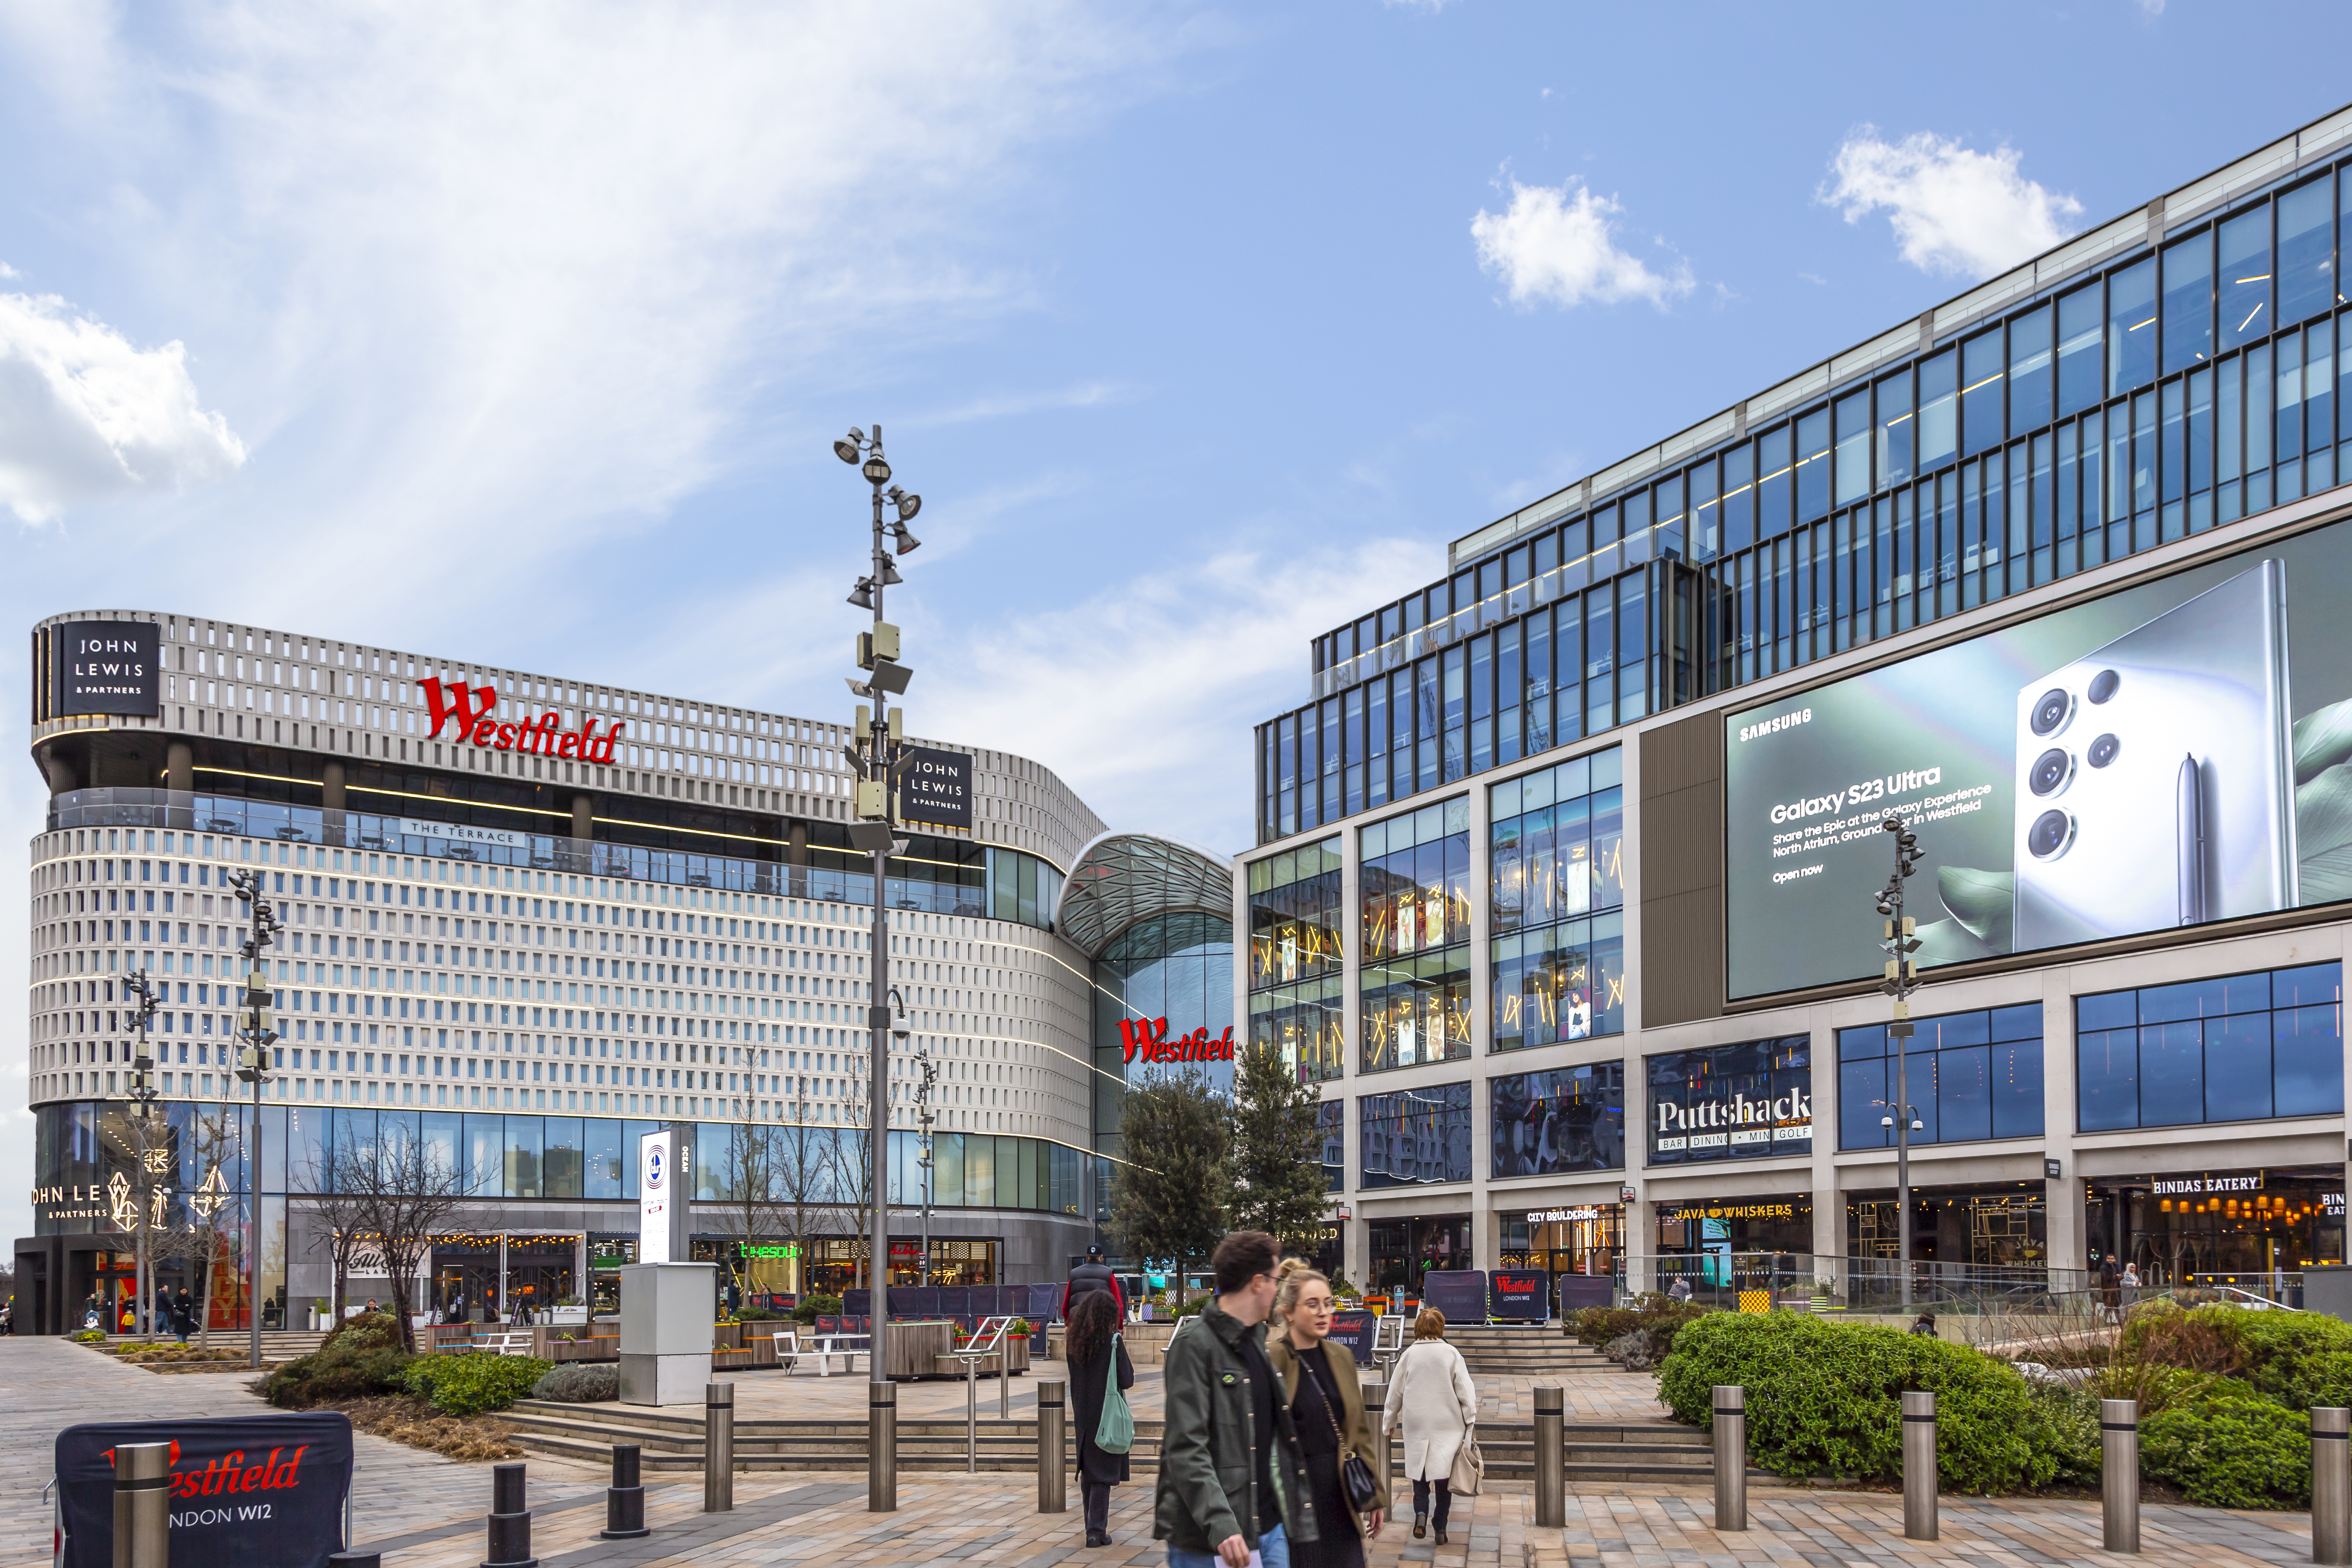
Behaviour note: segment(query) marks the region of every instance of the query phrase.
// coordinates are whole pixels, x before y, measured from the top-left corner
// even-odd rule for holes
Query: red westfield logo
[[[1228,1026],[1221,1037],[1212,1037],[1205,1026],[1171,1042],[1169,1038],[1170,1020],[1164,1017],[1150,1020],[1119,1020],[1125,1062],[1133,1063],[1139,1055],[1145,1062],[1234,1060],[1235,1049],[1232,1028]]]
[[[445,727],[455,724],[455,741],[499,751],[519,751],[562,759],[609,763],[614,761],[614,742],[626,722],[616,723],[602,737],[595,735],[598,721],[589,717],[578,732],[557,733],[561,716],[551,711],[520,724],[495,722],[497,694],[494,687],[467,688],[462,684],[445,684],[429,677],[421,683],[428,700],[432,723],[431,736],[439,737]]]
[[[283,1447],[272,1448],[267,1460],[257,1465],[246,1467],[243,1450],[232,1450],[227,1455],[209,1460],[201,1470],[180,1471],[181,1445],[175,1438],[171,1444],[170,1472],[171,1492],[176,1498],[205,1497],[235,1493],[249,1493],[299,1487],[299,1467],[309,1445],[296,1447],[289,1458]],[[110,1447],[101,1452],[110,1469],[114,1462],[114,1452]]]

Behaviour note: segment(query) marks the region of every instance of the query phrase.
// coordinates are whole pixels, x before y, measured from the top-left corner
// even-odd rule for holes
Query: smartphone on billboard
[[[2013,951],[2026,951],[2289,908],[2296,902],[2284,567],[2268,559],[2021,689],[2017,699]]]

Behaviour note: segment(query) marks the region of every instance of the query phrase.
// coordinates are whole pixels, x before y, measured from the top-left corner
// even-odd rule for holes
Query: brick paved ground
[[[1165,1563],[1164,1548],[1150,1541],[1150,1485],[1115,1491],[1111,1548],[1086,1550],[1074,1482],[1065,1515],[1037,1515],[1033,1478],[904,1476],[895,1515],[867,1514],[862,1478],[763,1474],[737,1477],[735,1512],[703,1515],[699,1481],[659,1481],[648,1489],[648,1540],[604,1543],[602,1477],[580,1468],[530,1461],[535,1550],[548,1568],[662,1568],[666,1565],[803,1563],[829,1568],[896,1568],[952,1563],[967,1568],[1145,1568]],[[1903,1542],[1899,1499],[1875,1494],[1752,1488],[1748,1532],[1720,1536],[1711,1530],[1712,1500],[1697,1489],[1599,1485],[1573,1489],[1565,1530],[1538,1530],[1525,1489],[1506,1485],[1457,1503],[1446,1548],[1392,1524],[1370,1551],[1371,1568],[1685,1568],[1751,1563],[1996,1568],[2103,1563],[2096,1504],[2067,1501],[1945,1500],[1938,1542]],[[129,1415],[212,1415],[266,1412],[235,1375],[155,1377],[57,1340],[0,1339],[0,1453],[20,1481],[0,1497],[0,1568],[46,1562],[49,1518],[39,1493],[57,1431],[78,1421]],[[383,1549],[389,1568],[474,1568],[482,1559],[488,1470],[360,1435],[356,1492],[360,1543]],[[2220,1568],[2309,1562],[2308,1517],[2151,1506],[2143,1515],[2144,1562],[2158,1568]],[[1570,1380],[1571,1398],[1604,1419],[1655,1412],[1646,1379],[1600,1375]],[[773,1379],[775,1399],[861,1405],[859,1380]],[[962,1390],[948,1384],[901,1390],[908,1408],[961,1407]],[[1525,1387],[1493,1379],[1496,1413],[1517,1404]]]

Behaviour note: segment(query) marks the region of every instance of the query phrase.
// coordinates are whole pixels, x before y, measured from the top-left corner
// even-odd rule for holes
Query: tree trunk
[[[201,1349],[209,1350],[209,1305],[215,1244],[212,1238],[207,1237],[205,1252],[204,1265],[199,1277],[200,1290],[194,1304],[198,1328],[198,1342]]]

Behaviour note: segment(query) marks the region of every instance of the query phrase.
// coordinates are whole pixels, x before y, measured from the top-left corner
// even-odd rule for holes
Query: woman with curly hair
[[[1128,1455],[1107,1453],[1095,1446],[1110,1377],[1115,1373],[1119,1390],[1130,1389],[1135,1380],[1132,1364],[1118,1334],[1119,1317],[1117,1300],[1109,1291],[1091,1291],[1078,1296],[1071,1307],[1065,1343],[1077,1435],[1086,1543],[1089,1548],[1111,1544],[1108,1523],[1110,1487],[1129,1480]]]

